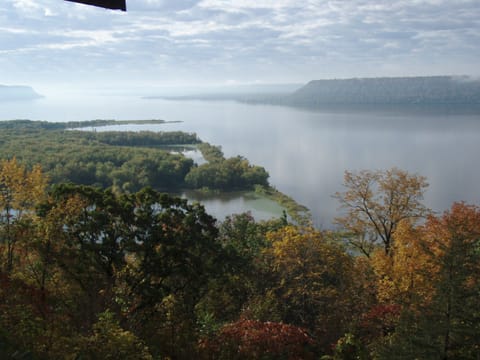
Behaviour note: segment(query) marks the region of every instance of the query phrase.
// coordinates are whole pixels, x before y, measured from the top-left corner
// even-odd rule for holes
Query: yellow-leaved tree
[[[34,166],[30,171],[13,157],[11,160],[0,160],[0,239],[1,249],[0,254],[3,270],[10,274],[14,266],[15,248],[18,239],[27,237],[24,234],[29,231],[32,218],[34,214],[35,206],[44,198],[47,184],[47,179],[42,173],[41,166]]]
[[[422,204],[423,194],[428,184],[425,177],[410,173],[396,168],[384,171],[376,171],[364,170],[357,172],[346,171],[344,177],[345,192],[338,192],[334,195],[346,212],[343,216],[336,218],[336,223],[342,227],[347,233],[347,239],[352,246],[366,256],[370,256],[376,248],[381,247],[387,255],[391,254],[395,233],[400,222],[407,220],[414,221],[427,215],[430,211]]]
[[[424,239],[426,230],[422,227],[414,227],[409,221],[404,221],[399,224],[395,234],[395,242],[392,247],[393,256],[389,256],[381,249],[376,250],[371,257],[371,263],[377,278],[377,297],[380,304],[396,304],[404,306],[409,306],[420,303],[425,304],[430,301],[433,291],[432,279],[438,271],[437,266],[431,261],[431,257],[428,249],[428,245]]]
[[[326,234],[312,228],[300,228],[292,226],[287,226],[279,230],[268,233],[267,237],[271,244],[265,254],[272,273],[272,286],[271,290],[280,303],[282,311],[282,321],[309,329],[314,335],[318,345],[325,352],[330,351],[330,345],[345,333],[346,329],[352,318],[352,275],[354,264],[352,257],[345,252],[343,248]]]

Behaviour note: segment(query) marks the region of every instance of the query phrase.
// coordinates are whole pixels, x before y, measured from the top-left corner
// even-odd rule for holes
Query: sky
[[[0,84],[24,84],[31,85],[139,87],[144,86],[220,85],[290,83],[305,83],[314,79],[393,76],[461,75],[480,76],[480,0],[381,0],[127,0],[127,12],[115,11],[58,0],[0,0]]]

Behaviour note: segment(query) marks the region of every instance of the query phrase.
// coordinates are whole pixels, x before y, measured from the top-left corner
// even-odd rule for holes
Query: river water
[[[177,130],[197,133],[202,140],[221,146],[226,156],[242,155],[255,164],[264,166],[270,174],[270,183],[311,210],[315,224],[321,227],[330,227],[332,220],[338,213],[338,203],[331,196],[337,191],[341,191],[344,170],[400,168],[427,177],[430,185],[425,195],[425,204],[436,211],[447,210],[454,200],[480,204],[480,112],[416,109],[339,109],[315,111],[268,105],[251,105],[228,101],[184,101],[148,100],[132,96],[82,96],[49,97],[31,102],[0,103],[0,120],[21,119],[56,121],[73,121],[99,119],[131,120],[136,119],[161,119],[181,122],[156,125],[126,125],[115,129],[164,131]],[[261,218],[279,214],[280,210],[273,207],[254,209],[263,205],[250,202],[238,195],[217,199],[203,199],[210,211],[219,218],[229,213],[248,210],[261,211]]]

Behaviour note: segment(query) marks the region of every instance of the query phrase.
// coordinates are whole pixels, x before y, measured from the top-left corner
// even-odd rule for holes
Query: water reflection
[[[181,197],[186,198],[192,201],[198,201],[204,205],[208,213],[220,220],[221,220],[227,215],[241,212],[248,211],[258,220],[268,220],[274,218],[279,218],[282,216],[284,209],[276,203],[268,199],[257,196],[253,193],[237,192],[233,192],[217,194],[210,194],[192,191],[191,191],[181,193]]]

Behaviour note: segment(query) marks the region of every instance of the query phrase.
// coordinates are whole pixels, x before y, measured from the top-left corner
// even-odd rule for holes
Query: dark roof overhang
[[[85,4],[90,5],[111,9],[126,11],[126,0],[65,0],[67,1]]]

